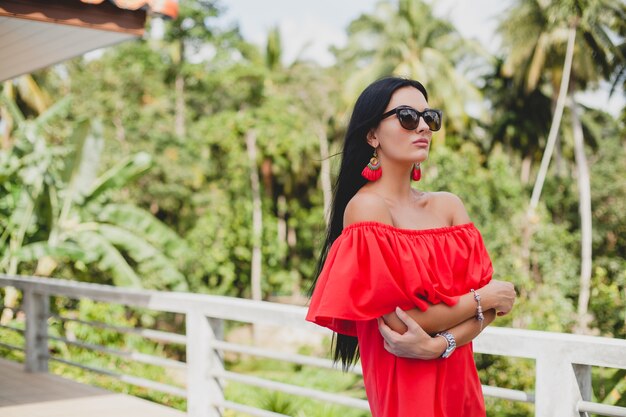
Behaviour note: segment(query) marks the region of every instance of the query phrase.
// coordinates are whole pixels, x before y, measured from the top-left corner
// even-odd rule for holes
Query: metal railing
[[[0,327],[24,334],[25,347],[15,346],[0,342],[1,347],[25,351],[25,369],[30,372],[48,372],[48,361],[52,360],[110,376],[131,384],[186,398],[188,415],[195,417],[220,417],[225,408],[256,416],[282,416],[280,414],[229,401],[224,398],[224,383],[230,381],[369,411],[366,400],[225,370],[222,358],[225,351],[324,368],[334,368],[330,360],[311,356],[278,352],[260,347],[226,342],[223,337],[224,320],[260,325],[264,324],[291,327],[317,333],[330,334],[326,330],[305,321],[305,307],[219,296],[139,290],[47,278],[0,275],[0,287],[11,286],[22,291],[26,326],[25,331],[6,326]],[[534,393],[483,385],[484,396],[534,403],[536,417],[584,416],[593,413],[607,416],[626,416],[626,408],[591,402],[591,370],[592,366],[626,369],[626,340],[505,328],[489,327],[474,342],[474,352],[532,359],[537,363]],[[186,348],[186,362],[55,337],[48,335],[49,296],[60,296],[76,299],[86,298],[91,300],[149,309],[154,311],[180,313],[186,316],[186,335],[160,331],[108,325],[55,316],[59,320],[71,321],[169,343],[184,344]],[[48,344],[50,339],[152,365],[180,369],[186,371],[186,388],[179,387],[84,365],[50,355]],[[351,372],[361,374],[358,367]]]

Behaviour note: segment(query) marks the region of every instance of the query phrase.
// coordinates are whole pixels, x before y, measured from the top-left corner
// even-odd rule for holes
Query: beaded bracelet
[[[483,327],[484,315],[482,309],[481,302],[480,304],[481,299],[480,294],[479,296],[478,292],[473,289],[469,290],[473,293],[473,296],[477,303],[477,309],[476,318],[479,322],[480,324],[480,331],[482,331]]]

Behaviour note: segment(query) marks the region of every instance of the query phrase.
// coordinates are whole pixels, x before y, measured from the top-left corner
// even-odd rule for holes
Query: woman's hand
[[[403,334],[398,333],[393,330],[386,324],[382,318],[378,318],[378,322],[379,330],[384,339],[384,346],[387,351],[396,356],[400,357],[426,360],[438,358],[448,346],[444,338],[438,337],[433,338],[420,327],[411,317],[398,307],[396,307],[396,313],[399,319],[407,326],[408,330]]]
[[[508,314],[513,307],[516,297],[516,293],[513,284],[509,282],[497,280],[491,280],[488,284],[478,290],[481,297],[481,303],[483,306],[483,310],[495,309],[498,316],[502,316]]]

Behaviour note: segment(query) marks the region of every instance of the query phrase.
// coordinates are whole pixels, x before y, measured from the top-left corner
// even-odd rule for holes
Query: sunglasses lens
[[[431,131],[436,131],[440,129],[441,127],[441,118],[439,113],[435,111],[431,110],[427,110],[422,115],[426,123],[429,127]]]
[[[419,123],[419,116],[415,110],[410,108],[398,109],[397,116],[402,127],[408,130],[412,130],[416,129]]]

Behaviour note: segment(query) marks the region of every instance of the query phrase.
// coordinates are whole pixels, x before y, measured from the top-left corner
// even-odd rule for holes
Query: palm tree
[[[505,42],[511,52],[505,64],[504,71],[514,75],[518,83],[528,91],[535,89],[542,81],[552,83],[554,110],[552,125],[531,198],[528,215],[530,221],[534,216],[558,133],[566,102],[570,109],[579,193],[579,209],[581,217],[581,267],[577,330],[583,332],[588,328],[587,308],[589,299],[592,255],[591,250],[591,209],[589,171],[584,149],[583,130],[578,116],[579,107],[574,98],[575,92],[603,79],[608,80],[617,69],[624,65],[624,54],[611,40],[610,31],[622,33],[626,14],[626,6],[618,0],[573,0],[566,2],[532,0],[518,2],[500,26]],[[530,227],[526,234],[526,247],[528,249],[531,231]]]
[[[447,115],[444,128],[461,135],[467,135],[467,129],[471,121],[465,109],[468,104],[480,105],[482,95],[474,84],[465,74],[471,71],[473,66],[478,64],[476,58],[487,54],[475,43],[463,39],[450,22],[438,18],[433,15],[431,6],[420,0],[400,0],[396,2],[383,1],[378,4],[374,13],[362,15],[350,24],[348,30],[348,43],[346,48],[337,52],[340,65],[354,68],[355,72],[349,71],[350,77],[346,82],[347,87],[346,96],[347,102],[351,102],[362,89],[373,80],[382,76],[391,75],[407,76],[421,81],[428,89],[432,106],[442,108]]]
[[[314,164],[301,164],[293,159],[285,171],[285,164],[280,162],[285,156],[276,143],[280,141],[292,145],[287,147],[294,153],[303,155],[310,144],[305,135],[314,134],[318,142],[320,158],[319,180],[322,186],[325,212],[327,217],[332,197],[328,129],[334,110],[330,91],[333,87],[318,68],[314,67],[298,58],[288,64],[283,62],[283,47],[279,29],[275,27],[268,32],[265,50],[249,51],[248,55],[254,71],[260,73],[262,88],[260,96],[251,107],[249,99],[240,114],[255,115],[256,125],[244,134],[249,164],[250,186],[252,193],[252,235],[253,245],[251,277],[253,299],[261,299],[262,238],[263,228],[262,191],[273,199],[278,223],[278,241],[287,243],[287,251],[295,251],[297,235],[294,226],[288,222],[288,202],[307,179],[317,174]],[[311,130],[300,132],[297,139],[284,136],[284,128],[304,116]],[[300,296],[300,281],[295,279],[293,287],[293,296]],[[267,121],[274,126],[270,129],[264,124],[270,114],[271,120]],[[316,85],[316,88],[303,88],[302,85]],[[283,101],[287,96],[289,101],[288,109]],[[287,252],[285,260],[290,256]]]
[[[551,99],[539,87],[529,92],[519,86],[511,76],[503,71],[504,60],[499,58],[493,72],[485,78],[483,91],[485,96],[489,98],[490,108],[490,116],[486,126],[490,134],[491,142],[487,144],[489,153],[500,143],[509,154],[514,154],[520,157],[521,161],[520,178],[523,184],[529,184],[531,167],[533,161],[540,158],[542,145],[550,127],[551,115]]]

